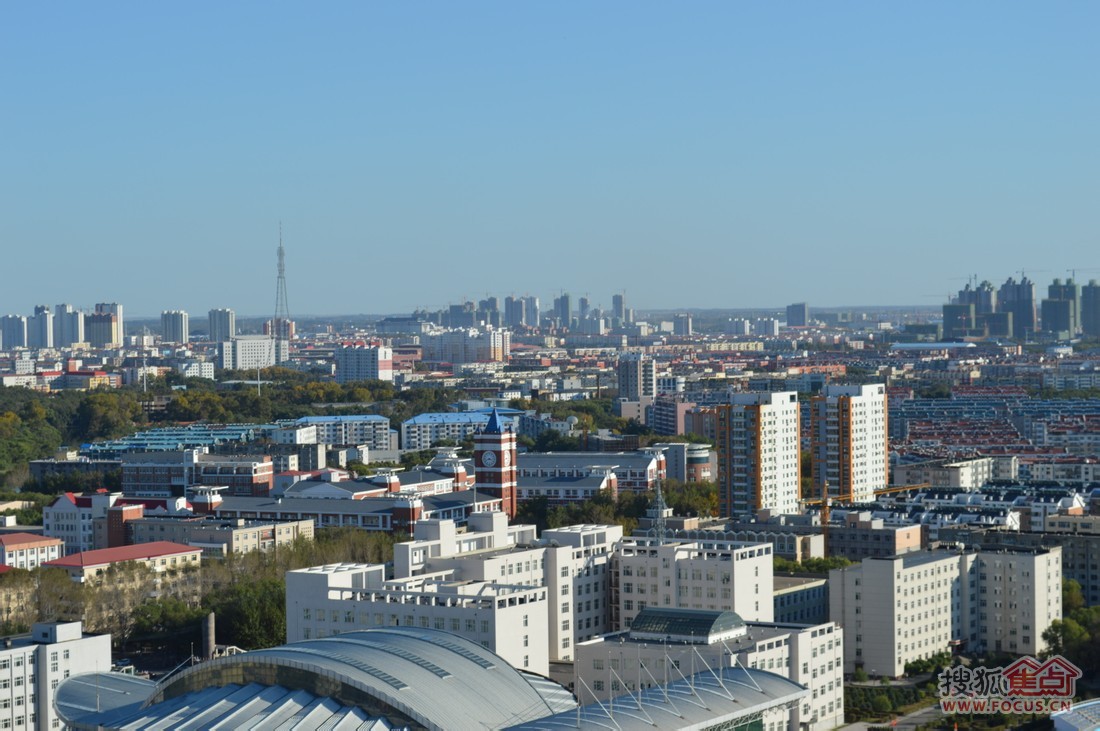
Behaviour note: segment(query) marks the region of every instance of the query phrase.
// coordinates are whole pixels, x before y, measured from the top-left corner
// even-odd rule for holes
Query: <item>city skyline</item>
[[[409,312],[494,293],[608,292],[609,275],[639,309],[779,307],[804,300],[817,307],[923,305],[995,261],[998,282],[1021,268],[1039,282],[1077,269],[1087,282],[1095,238],[1100,99],[1088,92],[1100,53],[1092,38],[1100,10],[1093,4],[886,7],[850,1],[794,8],[701,3],[688,8],[620,3],[525,6],[490,3],[428,9],[392,4],[146,6],[122,2],[55,9],[31,5],[8,7],[0,37],[0,62],[13,71],[2,84],[12,110],[0,147],[7,173],[0,181],[6,261],[0,312],[25,312],[38,303],[122,301],[134,316],[221,306],[259,314],[273,309],[278,222],[284,222],[290,314]]]

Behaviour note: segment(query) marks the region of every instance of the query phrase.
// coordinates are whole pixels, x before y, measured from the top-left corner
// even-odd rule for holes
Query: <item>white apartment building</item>
[[[219,308],[208,311],[208,340],[213,343],[222,343],[228,341],[237,335],[235,319],[235,313],[232,309],[224,308]]]
[[[371,347],[357,346],[338,347],[334,352],[336,382],[343,384],[360,381],[374,380],[393,381],[392,349],[384,346]]]
[[[63,555],[64,544],[61,539],[32,534],[24,533],[9,533],[0,535],[0,564],[9,567],[30,570],[39,567],[43,562],[56,559]]]
[[[179,310],[162,311],[161,318],[161,340],[164,342],[184,344],[189,342],[189,316],[187,312]]]
[[[734,393],[729,395],[729,403],[717,406],[717,438],[720,515],[737,518],[751,517],[764,509],[774,514],[795,514],[800,512],[799,497],[801,471],[800,408],[796,391],[764,393]]]
[[[4,638],[0,653],[0,729],[61,729],[63,724],[54,711],[54,692],[61,680],[77,674],[100,671],[105,672],[111,669],[111,635],[85,635],[80,622],[63,623],[37,623],[33,625],[31,634]]]
[[[199,378],[211,380],[215,379],[215,366],[213,362],[194,360],[187,360],[177,364],[176,369],[179,374],[187,378]]]
[[[444,362],[454,364],[507,361],[511,350],[511,331],[485,327],[487,328],[455,329],[421,336],[424,360],[430,362]]]
[[[613,559],[611,596],[612,628],[627,629],[641,610],[647,607],[697,609],[716,611],[733,611],[748,622],[772,622],[774,617],[773,586],[773,548],[770,544],[720,540],[702,540],[692,541],[669,539],[663,542],[655,538],[627,537],[618,543]]]
[[[874,502],[875,491],[889,485],[888,401],[883,383],[857,386],[827,385],[819,396],[812,399],[811,438],[813,481],[816,495],[821,495],[826,483],[831,496],[857,503]]]
[[[862,563],[830,572],[830,618],[845,628],[845,673],[860,667],[873,675],[896,677],[904,674],[907,663],[961,646],[968,652],[991,651],[1035,655],[1047,649],[1041,635],[1055,619],[1061,619],[1061,547],[1046,549],[959,551],[944,550],[912,552],[894,557],[865,559]]]
[[[385,565],[337,564],[291,571],[286,574],[287,642],[315,639],[369,627],[390,626],[411,626],[448,631],[462,636],[495,652],[514,667],[543,675],[549,674],[546,637],[548,600],[548,587],[517,583],[461,579],[456,571],[440,571],[410,578],[385,580]]]
[[[401,450],[423,450],[428,449],[443,439],[459,442],[484,428],[489,420],[489,412],[441,412],[437,413],[422,413],[401,423]]]
[[[303,443],[317,443],[337,446],[364,445],[373,450],[390,450],[391,432],[389,419],[383,415],[362,415],[303,417],[294,422],[295,426],[302,428],[314,428],[316,432],[315,442],[300,442]]]
[[[574,691],[581,703],[601,701],[679,679],[710,668],[742,666],[776,673],[806,686],[811,691],[803,702],[764,720],[764,728],[783,728],[825,731],[844,725],[843,670],[843,631],[832,622],[813,625],[747,623],[733,612],[672,609],[649,607],[638,616],[631,630],[606,635],[578,645],[574,670]]]
[[[274,339],[269,335],[241,335],[222,342],[219,349],[221,368],[229,370],[253,370],[271,367],[289,360],[289,342],[284,339]]]
[[[617,368],[619,397],[631,401],[635,401],[646,398],[654,398],[657,394],[657,384],[656,365],[653,358],[641,353],[628,352],[621,354]]]

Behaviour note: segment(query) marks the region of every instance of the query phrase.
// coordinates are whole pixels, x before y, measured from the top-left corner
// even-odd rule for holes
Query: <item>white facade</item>
[[[235,313],[232,309],[224,308],[212,309],[208,312],[208,338],[210,342],[219,343],[228,341],[237,336],[235,318]]]
[[[287,340],[274,340],[268,335],[241,335],[221,343],[220,348],[221,368],[229,370],[253,370],[272,367],[289,359],[289,344]]]
[[[300,442],[326,444],[339,446],[352,445],[365,445],[371,449],[390,449],[390,423],[388,418],[378,415],[349,415],[347,416],[328,416],[306,417],[297,420],[296,425],[300,427],[312,427],[316,429],[316,438],[314,442]]]
[[[801,512],[799,507],[801,469],[800,408],[796,391],[766,393],[737,393],[729,395],[730,403],[718,406],[717,430],[720,515],[738,518],[751,517],[763,509],[775,514],[796,514]]]
[[[884,489],[889,483],[889,463],[887,421],[888,401],[883,383],[856,386],[828,385],[812,403],[812,439],[813,475],[816,494],[820,495],[827,482],[830,495],[857,503],[874,502],[876,490]]]
[[[337,348],[334,353],[336,382],[343,384],[371,380],[393,381],[392,349],[384,346],[372,347],[348,346]]]
[[[189,360],[177,364],[176,369],[182,376],[189,378],[199,378],[211,380],[215,379],[215,363],[195,360]]]
[[[404,579],[384,580],[384,565],[338,564],[287,572],[286,580],[287,642],[325,637],[354,630],[382,626],[415,626],[448,631],[460,635],[497,653],[514,667],[543,675],[549,674],[545,629],[547,625],[548,591],[546,587],[513,583],[463,580],[453,571],[442,571]]]
[[[772,622],[774,617],[773,586],[773,548],[770,544],[720,540],[694,541],[669,540],[662,544],[654,538],[628,537],[617,543],[614,559],[612,590],[612,626],[617,629],[628,629],[637,613],[647,606],[726,611],[733,611],[748,622]]]
[[[8,567],[30,570],[37,568],[44,562],[59,558],[62,554],[65,545],[60,539],[26,533],[11,533],[0,536],[0,563]]]
[[[95,549],[93,523],[94,518],[105,517],[108,508],[117,500],[121,493],[98,493],[90,495],[74,495],[70,493],[63,493],[55,499],[53,503],[43,508],[43,536],[57,538],[63,541],[66,555]]]
[[[61,729],[62,725],[53,708],[54,692],[61,680],[77,674],[100,671],[105,672],[111,669],[111,635],[84,635],[81,622],[33,624],[31,635],[8,638],[0,649],[0,729]]]
[[[534,525],[509,525],[503,513],[477,513],[470,516],[469,532],[458,534],[452,521],[419,521],[415,528],[417,540],[395,545],[394,577],[412,576],[429,571],[454,570],[464,579],[529,584],[548,588],[548,625],[544,635],[550,661],[570,661],[577,643],[611,630],[609,596],[610,577],[609,568],[613,548],[622,538],[622,526],[578,525],[545,531],[537,541]]]
[[[180,310],[162,311],[161,318],[161,323],[162,333],[161,338],[164,342],[185,344],[189,342],[189,316],[187,312]]]
[[[1055,619],[1061,619],[1061,547],[1034,550],[959,552],[946,550],[913,552],[890,558],[867,558],[860,564],[830,572],[830,618],[845,628],[845,672],[861,667],[872,674],[896,677],[904,674],[906,664],[960,646],[972,653],[991,651],[1035,655],[1047,649],[1041,635]]]

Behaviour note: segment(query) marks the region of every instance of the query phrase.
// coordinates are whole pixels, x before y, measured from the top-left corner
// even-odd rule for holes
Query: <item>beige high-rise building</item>
[[[888,432],[887,427],[888,412],[886,390],[883,384],[854,386],[828,385],[812,402],[812,465],[815,496],[821,498],[827,482],[829,496],[851,503],[873,502],[876,491],[887,487],[889,480]]]
[[[797,392],[731,393],[730,403],[717,406],[717,432],[719,511],[723,517],[747,518],[764,509],[777,514],[794,514],[799,512],[799,495],[801,471],[800,410]]]

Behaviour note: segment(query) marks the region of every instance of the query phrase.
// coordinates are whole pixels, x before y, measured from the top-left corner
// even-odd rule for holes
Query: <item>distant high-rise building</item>
[[[392,350],[388,347],[375,347],[347,346],[337,348],[334,353],[335,365],[335,376],[337,383],[343,384],[360,381],[372,380],[393,381]]]
[[[34,314],[28,321],[27,345],[31,348],[54,348],[53,313],[48,305],[39,305],[35,307]]]
[[[27,346],[27,317],[20,315],[7,315],[0,318],[0,349],[9,350]]]
[[[116,316],[109,312],[95,312],[85,315],[85,333],[89,344],[95,348],[106,348],[121,345]]]
[[[619,321],[618,325],[628,322],[625,298],[625,293],[615,294],[612,297],[613,318]]]
[[[68,347],[76,343],[85,343],[84,328],[84,314],[69,304],[60,304],[55,307],[53,326],[54,324],[54,346],[60,348]]]
[[[730,403],[717,406],[718,491],[721,517],[750,518],[763,509],[780,514],[793,514],[799,511],[801,466],[800,459],[800,407],[796,392],[775,392],[771,393],[739,393],[730,395]]]
[[[229,340],[236,335],[235,312],[231,309],[223,308],[209,310],[208,317],[209,341],[215,343],[221,343]]]
[[[673,334],[679,336],[691,336],[693,333],[693,325],[691,313],[679,313],[674,316],[673,327]]]
[[[185,344],[189,342],[189,316],[187,312],[180,310],[162,311],[161,318],[162,341],[172,343]]]
[[[786,318],[788,327],[806,327],[809,323],[809,308],[807,304],[805,302],[788,305],[786,309]]]
[[[975,315],[982,315],[991,314],[998,311],[998,293],[989,281],[984,281],[974,289],[969,282],[959,293],[956,300],[956,304],[973,304],[975,308]]]
[[[504,326],[515,328],[527,325],[523,300],[512,296],[505,297],[504,322]]]
[[[811,403],[811,426],[812,466],[815,497],[820,497],[827,482],[830,496],[850,502],[865,503],[874,501],[875,491],[886,487],[889,479],[889,460],[887,422],[888,410],[885,386],[880,383],[860,386],[828,385]]]
[[[536,328],[540,326],[540,319],[541,315],[539,298],[535,296],[527,296],[523,298],[524,315],[524,319],[527,326]]]
[[[1011,312],[1013,316],[1013,329],[1016,337],[1021,337],[1036,331],[1038,323],[1034,283],[1025,276],[1018,284],[1011,276],[998,290],[998,307],[1003,312]]]
[[[554,304],[555,316],[558,320],[560,325],[564,327],[569,327],[571,323],[572,310],[571,301],[571,295],[568,293],[564,293],[554,300]]]
[[[966,304],[951,303],[942,305],[943,321],[943,337],[948,338],[961,338],[972,334],[976,327],[975,305],[971,303]]]
[[[1100,285],[1096,280],[1092,280],[1082,288],[1081,299],[1081,330],[1085,335],[1094,336],[1100,335]]]
[[[618,385],[619,397],[632,401],[636,401],[646,398],[652,398],[656,396],[656,364],[652,358],[640,353],[623,353],[620,357],[618,365]]]
[[[1072,337],[1080,331],[1081,307],[1081,291],[1080,286],[1070,279],[1063,283],[1061,279],[1054,279],[1052,283],[1048,288],[1048,297],[1041,302],[1042,314],[1041,326],[1044,331],[1057,333],[1064,332]]]
[[[121,345],[125,343],[124,306],[118,303],[97,303],[94,308],[94,312],[98,314],[109,314],[114,315],[117,332],[114,338],[110,342],[114,344]]]

